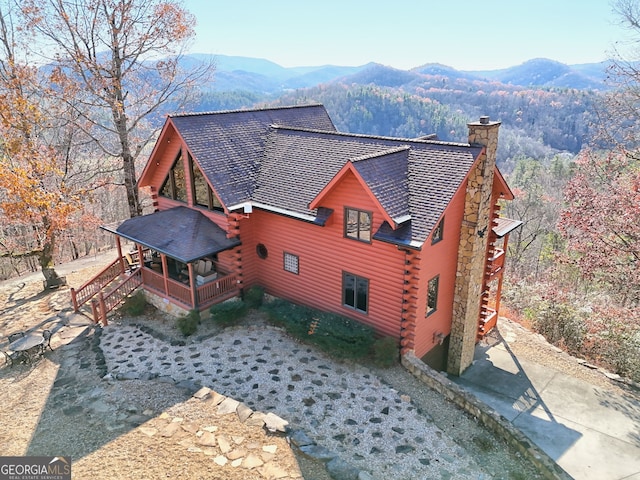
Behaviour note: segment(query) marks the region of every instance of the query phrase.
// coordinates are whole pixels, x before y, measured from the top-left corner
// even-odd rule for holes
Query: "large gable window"
[[[372,213],[347,207],[345,207],[344,223],[345,221],[344,232],[345,237],[367,242],[371,242],[372,217]]]
[[[189,156],[189,165],[193,186],[192,190],[194,195],[193,202],[196,205],[206,208],[210,210],[223,211],[224,209],[218,198],[212,190],[199,167],[194,162],[190,154]]]
[[[367,314],[368,308],[369,279],[357,276],[343,271],[343,305]]]
[[[433,244],[437,243],[443,239],[444,225],[444,219],[443,217],[435,228],[432,235],[432,244]]]
[[[187,203],[187,193],[185,173],[182,157],[182,153],[180,152],[173,164],[165,181],[160,190],[159,195]]]

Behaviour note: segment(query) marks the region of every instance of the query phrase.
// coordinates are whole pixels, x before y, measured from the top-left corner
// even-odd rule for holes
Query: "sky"
[[[185,6],[197,19],[196,38],[190,50],[194,53],[208,53],[268,59],[284,67],[325,65],[358,66],[374,62],[404,70],[430,63],[440,63],[461,70],[490,70],[518,65],[532,58],[547,58],[568,64],[593,63],[610,58],[613,47],[624,48],[630,33],[621,27],[609,0],[296,0],[183,0]]]

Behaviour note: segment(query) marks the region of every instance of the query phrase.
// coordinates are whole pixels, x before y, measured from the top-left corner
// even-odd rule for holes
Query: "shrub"
[[[259,286],[253,286],[246,291],[244,295],[244,301],[247,307],[251,309],[256,309],[260,308],[263,302],[264,296],[264,288]]]
[[[195,333],[197,329],[200,322],[200,313],[196,310],[191,310],[188,314],[182,317],[178,318],[177,322],[177,326],[183,336],[187,337]]]
[[[247,314],[247,306],[245,302],[237,300],[224,302],[210,307],[211,317],[214,322],[223,327],[237,325],[242,318]]]
[[[142,291],[138,291],[133,295],[129,296],[125,299],[123,304],[121,308],[122,313],[131,316],[138,316],[143,314],[148,304],[144,295]]]
[[[320,311],[307,307],[296,305],[283,300],[276,300],[265,306],[269,321],[274,324],[282,327],[291,335],[301,340],[315,345],[333,357],[345,359],[360,359],[366,357],[369,353],[374,341],[374,332],[372,328],[342,316]]]
[[[550,295],[552,297],[541,302],[535,312],[535,316],[533,319],[533,325],[536,331],[540,333],[551,343],[561,346],[565,346],[570,353],[575,354],[581,352],[582,347],[586,331],[586,325],[584,320],[580,314],[575,308],[561,300],[554,298]]]
[[[399,353],[398,343],[396,339],[390,336],[386,336],[375,340],[371,348],[373,363],[380,367],[390,367],[398,361]]]

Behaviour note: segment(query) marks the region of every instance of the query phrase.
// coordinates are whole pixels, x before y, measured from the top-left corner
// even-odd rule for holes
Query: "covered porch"
[[[239,294],[240,288],[240,279],[236,273],[224,268],[218,260],[218,254],[239,246],[241,242],[236,238],[227,238],[226,232],[200,212],[186,207],[178,207],[156,213],[128,219],[115,228],[106,226],[101,227],[117,236],[116,241],[122,271],[139,274],[142,287],[149,292],[185,310],[204,310],[215,304]],[[123,252],[122,238],[133,243],[134,247]]]

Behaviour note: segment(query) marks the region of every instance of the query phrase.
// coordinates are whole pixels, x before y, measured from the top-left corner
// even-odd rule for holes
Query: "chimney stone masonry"
[[[469,144],[480,145],[484,147],[468,178],[463,218],[458,253],[452,324],[449,347],[447,369],[450,374],[461,375],[473,360],[480,316],[483,280],[485,269],[489,225],[492,208],[492,191],[500,122],[490,121],[489,116],[481,116],[479,121],[469,123]]]

